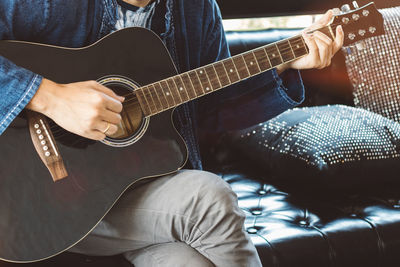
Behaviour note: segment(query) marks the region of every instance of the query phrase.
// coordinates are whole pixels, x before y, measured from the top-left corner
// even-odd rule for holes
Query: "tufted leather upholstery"
[[[306,267],[316,266],[320,267],[341,266],[400,266],[400,256],[398,252],[400,248],[400,195],[395,186],[392,191],[381,188],[362,194],[355,191],[351,193],[332,192],[327,195],[319,196],[318,192],[305,195],[293,191],[287,191],[270,183],[270,177],[260,172],[258,166],[253,166],[244,159],[231,157],[224,160],[223,169],[218,173],[230,184],[238,196],[239,204],[245,212],[247,217],[245,226],[257,248],[264,266],[276,266],[283,267],[302,266]],[[231,156],[235,151],[228,151]]]
[[[207,151],[207,169],[214,171],[231,184],[234,191],[238,194],[239,204],[247,215],[245,226],[257,248],[264,266],[295,267],[303,266],[334,267],[400,266],[400,193],[397,187],[385,188],[372,188],[362,194],[356,191],[350,193],[336,192],[320,195],[317,188],[314,189],[315,193],[304,194],[272,184],[273,179],[239,156],[224,143],[222,136],[218,142],[210,144],[208,139],[207,144],[203,144],[203,151]],[[339,54],[332,67],[322,73],[313,71],[303,73],[310,101],[305,105],[334,104],[351,104],[351,90],[343,63],[343,59]],[[121,257],[89,257],[65,252],[59,256],[44,262],[26,265],[39,267],[54,266],[121,266],[131,266]],[[275,30],[266,32],[238,33],[228,33],[228,39],[234,54],[275,40],[293,35],[293,31],[283,31]],[[316,76],[333,77],[341,77],[341,79],[330,79],[329,83],[336,82],[328,85],[322,80],[315,80]],[[16,265],[7,263],[0,263],[0,267],[8,267]],[[324,86],[329,86],[328,90],[320,90]],[[298,179],[302,179],[301,173]]]

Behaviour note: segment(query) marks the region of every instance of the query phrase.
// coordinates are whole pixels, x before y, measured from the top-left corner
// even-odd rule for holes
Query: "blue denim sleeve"
[[[205,101],[201,101],[199,108],[201,116],[200,121],[201,126],[214,131],[222,131],[227,130],[242,129],[270,119],[283,112],[300,104],[304,99],[304,88],[301,77],[298,71],[294,70],[289,70],[283,73],[279,76],[275,69],[266,72],[225,88],[218,92],[205,97]],[[218,61],[230,57],[230,53],[222,23],[221,15],[217,4],[213,0],[214,4],[211,12],[212,16],[207,17],[211,20],[205,25],[209,25],[206,33],[208,36],[204,38],[206,40],[202,54],[203,65]]]
[[[28,70],[17,66],[5,58],[0,55],[0,134],[2,134],[10,124],[25,107],[30,101],[41,84],[42,76],[35,74]],[[34,6],[32,1],[9,0],[0,2],[0,40],[25,40],[29,39],[43,28],[45,24],[45,15],[47,7],[47,1],[35,1]],[[27,10],[33,13],[42,13],[40,14],[27,14]]]

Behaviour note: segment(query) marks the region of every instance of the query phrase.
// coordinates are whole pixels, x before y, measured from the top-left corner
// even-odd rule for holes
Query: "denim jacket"
[[[298,105],[304,99],[304,89],[298,71],[288,70],[279,77],[275,69],[251,78],[212,94],[178,107],[174,114],[175,124],[186,141],[189,151],[189,161],[192,168],[203,169],[198,146],[198,129],[217,131],[241,129],[269,119],[288,109]],[[8,0],[0,2],[0,40],[21,40],[75,48],[89,45],[113,31],[117,18],[116,0]],[[220,11],[215,0],[162,0],[158,6],[153,18],[151,27],[161,38],[167,47],[179,71],[183,72],[229,57],[230,55],[222,24]],[[0,134],[4,132],[9,125],[31,100],[41,83],[43,77],[17,66],[0,55]]]

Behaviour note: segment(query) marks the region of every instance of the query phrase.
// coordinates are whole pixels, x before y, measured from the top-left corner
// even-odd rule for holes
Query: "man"
[[[298,72],[292,69],[322,68],[328,66],[332,57],[343,44],[343,30],[339,27],[334,41],[320,32],[303,35],[310,51],[308,56],[255,77],[217,93],[179,107],[174,114],[176,125],[188,145],[189,159],[188,170],[137,185],[124,194],[117,204],[89,236],[73,247],[71,251],[94,255],[111,255],[123,253],[126,258],[136,266],[261,266],[255,247],[243,229],[244,215],[237,205],[236,196],[225,182],[214,174],[203,172],[197,138],[199,127],[218,131],[243,128],[268,119],[301,102],[303,98],[303,86]],[[214,0],[93,0],[89,1],[73,0],[9,0],[0,2],[0,40],[11,39],[31,41],[69,47],[81,47],[92,43],[111,32],[125,27],[138,26],[150,28],[158,34],[166,45],[178,69],[182,72],[228,57],[229,53],[218,7]],[[100,140],[116,132],[124,99],[106,88],[93,81],[65,84],[59,84],[17,66],[0,56],[0,132],[4,131],[16,116],[25,108],[43,113],[68,131],[95,140]],[[327,24],[333,15],[330,10],[313,28],[317,28]],[[251,118],[243,114],[252,114]]]

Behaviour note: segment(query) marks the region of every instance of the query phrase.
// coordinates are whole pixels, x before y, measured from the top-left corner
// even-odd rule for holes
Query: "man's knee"
[[[231,215],[237,217],[245,217],[239,208],[237,202],[237,196],[226,182],[218,176],[210,172],[191,170],[186,170],[182,173],[186,176],[185,180],[186,188],[185,192],[193,208],[195,208],[198,214],[206,215],[217,214],[224,216]]]
[[[202,255],[197,251],[188,245],[182,242],[171,242],[169,243],[159,244],[147,247],[143,249],[131,252],[127,252],[123,255],[127,258],[126,259],[138,267],[145,266],[162,267],[184,267],[188,266],[195,267],[210,267],[214,266],[207,258]]]

